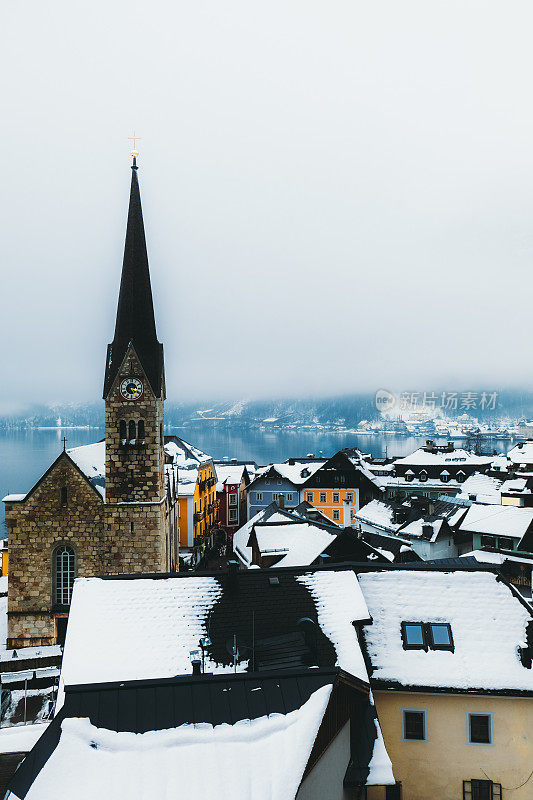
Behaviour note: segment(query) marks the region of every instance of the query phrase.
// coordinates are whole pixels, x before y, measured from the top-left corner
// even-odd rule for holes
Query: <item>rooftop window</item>
[[[447,650],[454,651],[454,646],[452,633],[450,624],[445,622],[434,622],[430,623],[422,622],[407,622],[405,621],[401,623],[401,633],[404,650],[417,649],[426,650]]]

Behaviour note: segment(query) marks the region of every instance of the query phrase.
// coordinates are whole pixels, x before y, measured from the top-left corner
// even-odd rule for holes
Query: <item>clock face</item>
[[[130,400],[134,400],[138,399],[142,396],[144,388],[141,380],[134,377],[130,377],[123,380],[120,385],[120,392],[123,398]]]

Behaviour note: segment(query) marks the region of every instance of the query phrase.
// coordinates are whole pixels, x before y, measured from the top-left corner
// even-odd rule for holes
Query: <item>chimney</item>
[[[342,518],[343,522],[343,528],[352,527],[351,510],[351,502],[345,499],[343,502],[343,514]]]

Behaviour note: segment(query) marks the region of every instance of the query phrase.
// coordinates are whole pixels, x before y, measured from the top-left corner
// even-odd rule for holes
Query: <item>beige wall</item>
[[[352,795],[343,789],[343,781],[350,758],[350,722],[347,722],[330,744],[319,760],[303,781],[296,796],[296,800],[347,800]]]
[[[472,695],[437,695],[388,691],[375,691],[374,696],[386,746],[396,779],[402,782],[402,800],[462,800],[462,781],[474,778],[491,780],[503,784],[502,800],[531,800],[533,796],[533,775],[522,788],[515,788],[527,780],[533,768],[533,698],[514,698]],[[401,708],[416,709],[427,709],[427,741],[402,741]],[[467,712],[493,714],[493,745],[474,745],[467,742]]]

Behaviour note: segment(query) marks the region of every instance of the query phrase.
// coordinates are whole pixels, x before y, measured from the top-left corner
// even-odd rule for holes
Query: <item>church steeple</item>
[[[122,273],[113,343],[108,346],[103,395],[105,400],[109,392],[120,368],[130,342],[135,350],[155,396],[159,397],[164,389],[163,385],[164,371],[163,347],[157,338],[145,236],[136,163],[137,151],[132,151],[133,160],[130,197]]]

